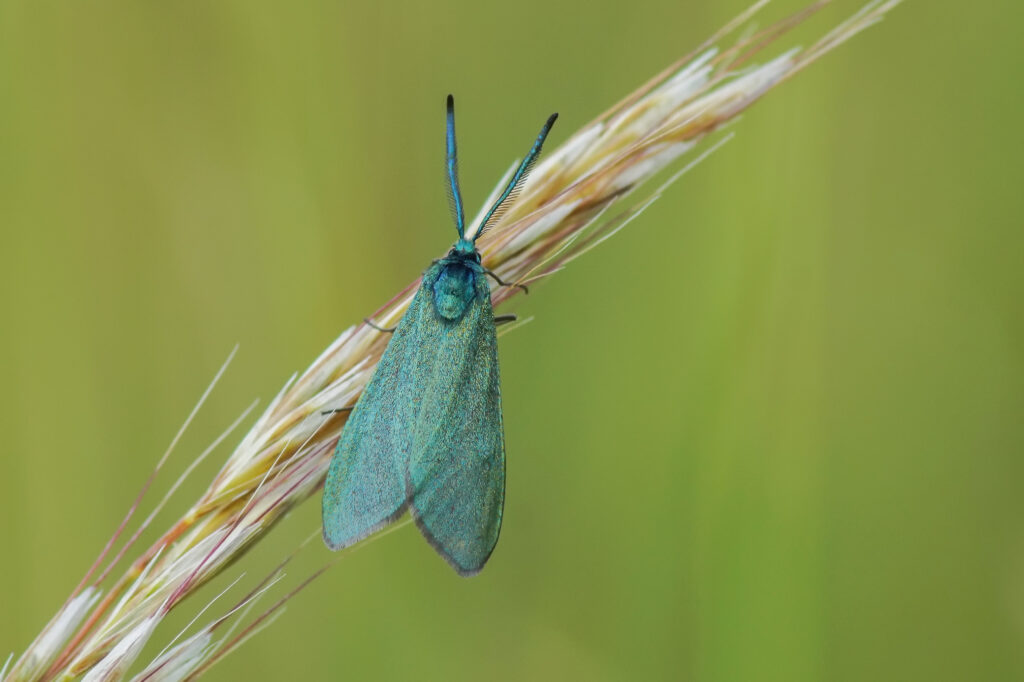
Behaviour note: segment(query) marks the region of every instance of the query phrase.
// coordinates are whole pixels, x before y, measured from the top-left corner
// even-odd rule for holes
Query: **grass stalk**
[[[361,322],[345,330],[302,374],[291,378],[243,436],[206,489],[154,543],[134,557],[109,588],[102,587],[170,496],[170,491],[101,571],[171,450],[162,457],[120,526],[57,614],[12,666],[9,659],[0,677],[9,681],[66,679],[75,676],[107,680],[124,679],[162,618],[264,536],[287,511],[317,493],[348,413],[321,413],[354,404],[385,348],[389,338]],[[531,284],[546,279],[632,221],[680,175],[728,138],[717,132],[768,92],[856,34],[881,20],[900,0],[875,0],[806,49],[792,48],[758,65],[753,61],[827,3],[822,1],[720,50],[715,46],[743,26],[767,3],[761,0],[698,47],[576,132],[540,162],[517,200],[479,244],[484,264],[510,283]],[[234,614],[246,615],[258,598],[281,577],[287,559],[227,612],[175,646],[173,640],[135,679],[194,679],[276,617],[281,606],[325,569],[314,573],[239,631],[214,641],[214,632]],[[381,326],[392,326],[399,320],[419,284],[416,279],[369,316]],[[636,200],[632,197],[649,178],[675,164],[682,168],[669,182]],[[492,291],[493,304],[500,306],[520,290],[509,286]]]

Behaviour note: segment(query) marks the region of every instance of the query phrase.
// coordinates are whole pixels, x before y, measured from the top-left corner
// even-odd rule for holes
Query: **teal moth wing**
[[[407,507],[406,474],[412,439],[410,430],[399,426],[412,423],[415,416],[414,404],[400,400],[405,369],[415,358],[419,347],[409,321],[425,308],[433,307],[429,297],[420,290],[414,298],[377,366],[373,376],[346,423],[327,474],[322,502],[323,538],[328,547],[335,550],[350,546],[387,525],[402,515]]]
[[[501,525],[505,490],[505,458],[497,342],[489,289],[482,269],[473,269],[475,292],[460,320],[452,322],[434,314],[434,320],[420,322],[425,347],[436,349],[436,353],[423,355],[416,372],[425,378],[421,411],[417,421],[409,460],[410,502],[413,517],[426,538],[460,575],[469,576],[480,571],[497,543]],[[437,279],[435,273],[428,273],[425,282]]]
[[[434,286],[446,266],[439,264],[431,266],[381,359],[372,378],[348,420],[328,472],[323,499],[324,540],[331,549],[346,548],[392,522],[411,504],[417,525],[439,553],[463,576],[478,572],[492,552],[500,531],[504,494],[505,462],[496,335],[488,285],[482,269],[472,268],[472,287],[462,315],[456,320],[445,319],[434,306]]]

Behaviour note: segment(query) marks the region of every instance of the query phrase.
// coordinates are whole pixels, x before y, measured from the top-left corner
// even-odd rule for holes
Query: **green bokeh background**
[[[1024,241],[1021,236],[1021,8],[1017,2],[908,1],[885,21],[770,95],[736,125],[737,138],[684,178],[626,231],[511,307],[537,320],[501,340],[509,491],[501,544],[479,578],[460,580],[410,526],[353,554],[293,601],[280,621],[212,671],[209,679],[1004,680],[1024,678],[1024,436]],[[443,97],[450,90],[459,97],[461,166],[467,203],[474,209],[551,110],[561,111],[554,144],[716,30],[747,2],[380,3],[380,7],[261,2],[81,3],[14,0],[0,4],[0,435],[0,660],[25,647],[76,584],[210,378],[237,341],[240,354],[156,486],[159,490],[255,396],[266,400],[342,331],[404,286],[453,239],[441,181]],[[250,584],[318,526],[317,499],[295,511],[236,568]],[[860,6],[841,0],[787,42],[807,43]],[[283,590],[329,560],[330,552],[313,542],[290,570]],[[178,497],[178,508],[199,494],[227,449],[208,462]],[[156,637],[165,642],[202,604],[192,599]],[[762,23],[801,6],[784,0],[761,14]]]

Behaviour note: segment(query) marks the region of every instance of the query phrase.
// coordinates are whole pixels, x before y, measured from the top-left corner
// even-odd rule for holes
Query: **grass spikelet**
[[[109,562],[108,556],[138,507],[138,500],[84,579],[43,632],[3,676],[5,680],[49,680],[81,675],[90,680],[122,680],[164,616],[261,538],[291,509],[319,490],[347,414],[322,412],[355,404],[389,338],[360,322],[344,331],[302,374],[291,378],[247,431],[206,489],[152,545],[137,554],[126,567],[118,568],[154,515],[150,514]],[[715,45],[742,26],[766,3],[760,1],[691,54],[671,66],[570,137],[540,162],[519,197],[479,243],[484,264],[509,282],[526,284],[544,280],[636,218],[671,182],[728,138],[716,133],[765,94],[859,32],[881,20],[900,0],[874,0],[806,49],[794,48],[757,65],[753,58],[824,5],[820,2],[791,17],[741,38],[723,51]],[[134,679],[191,680],[278,615],[282,605],[316,573],[232,637],[229,633],[215,643],[214,632],[230,618],[244,619],[255,599],[280,578],[283,564],[235,606],[179,643],[171,643]],[[413,281],[370,316],[383,327],[397,324],[419,281]],[[682,168],[669,182],[635,201],[629,197],[651,177],[677,162]],[[493,303],[499,306],[519,290],[510,286],[493,291]],[[111,574],[117,576],[109,588],[100,587]],[[152,474],[154,478],[168,458],[165,454]]]

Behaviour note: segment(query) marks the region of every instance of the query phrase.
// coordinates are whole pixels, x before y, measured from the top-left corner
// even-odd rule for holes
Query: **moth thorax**
[[[456,321],[460,319],[475,295],[475,272],[464,264],[456,262],[452,262],[444,265],[433,285],[433,303],[438,314],[447,320]]]

